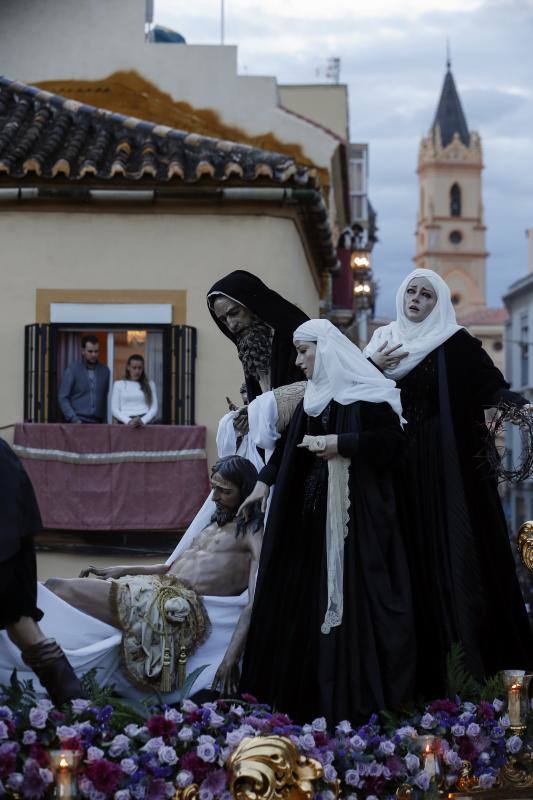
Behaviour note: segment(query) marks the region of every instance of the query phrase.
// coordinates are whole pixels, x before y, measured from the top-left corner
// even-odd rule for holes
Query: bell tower
[[[417,172],[419,177],[419,204],[416,231],[416,253],[414,259],[416,266],[432,269],[443,277],[449,284],[458,315],[468,313],[486,306],[486,258],[484,214],[482,199],[481,174],[483,168],[481,141],[477,133],[469,130],[451,70],[449,57],[443,87],[434,120],[428,134],[420,143]]]

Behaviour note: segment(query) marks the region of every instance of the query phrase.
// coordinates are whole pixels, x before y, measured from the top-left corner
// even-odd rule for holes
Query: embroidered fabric
[[[292,384],[276,388],[273,392],[277,407],[278,413],[277,429],[278,433],[282,433],[288,426],[291,420],[293,414],[300,401],[303,399],[307,382],[305,381],[300,381]]]
[[[327,461],[328,477],[326,531],[327,581],[327,608],[321,630],[322,634],[328,634],[333,627],[337,627],[342,623],[343,609],[344,542],[348,534],[350,501],[349,480],[350,459],[337,455]],[[324,436],[316,436],[306,435],[302,442],[311,452],[319,452],[325,449]],[[314,469],[309,477],[316,473]]]

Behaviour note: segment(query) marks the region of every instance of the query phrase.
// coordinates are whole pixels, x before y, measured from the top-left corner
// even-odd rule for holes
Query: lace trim
[[[279,387],[273,390],[274,397],[277,405],[278,415],[277,429],[280,434],[285,430],[290,422],[295,409],[304,396],[306,384],[306,381],[300,381],[292,384]]]

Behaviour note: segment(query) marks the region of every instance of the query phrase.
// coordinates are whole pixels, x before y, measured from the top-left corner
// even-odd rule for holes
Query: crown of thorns
[[[491,471],[499,482],[519,483],[531,477],[533,473],[533,415],[529,409],[502,403],[497,408],[488,425],[488,434],[486,444],[486,454]],[[517,464],[511,464],[511,452],[508,447],[502,451],[497,448],[496,439],[504,433],[505,427],[508,422],[518,427],[521,437],[521,455]]]

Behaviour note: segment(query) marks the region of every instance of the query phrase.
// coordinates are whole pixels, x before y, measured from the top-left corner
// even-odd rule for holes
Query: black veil
[[[303,311],[276,292],[270,289],[256,276],[244,270],[236,270],[219,280],[212,286],[207,295],[208,307],[214,320],[222,332],[236,344],[237,339],[224,324],[220,323],[213,311],[211,295],[218,294],[225,295],[246,307],[261,320],[271,326],[274,331],[271,362],[271,389],[303,379],[303,374],[295,365],[296,353],[293,343],[293,331],[309,318]],[[259,383],[254,377],[246,376],[246,383],[250,402],[262,392]]]

